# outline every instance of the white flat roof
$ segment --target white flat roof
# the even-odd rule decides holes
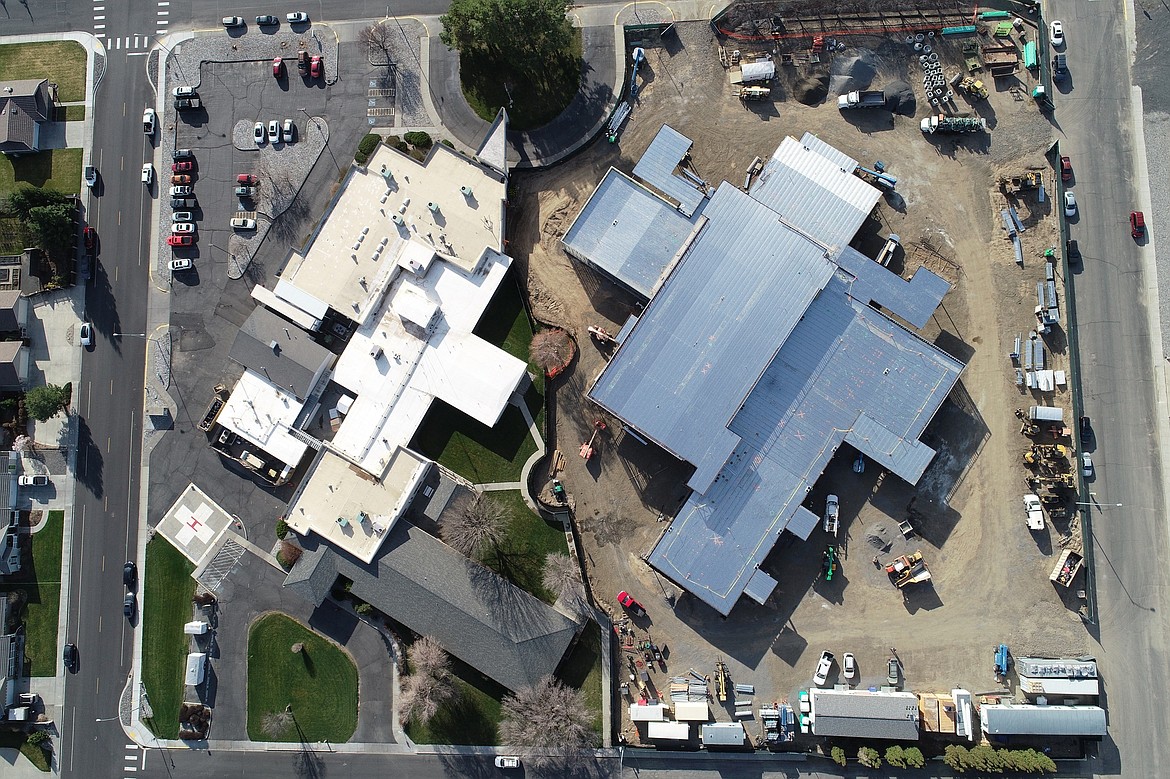
[[[370,563],[389,530],[401,515],[430,466],[429,461],[399,446],[388,458],[384,475],[380,480],[359,472],[350,462],[332,452],[324,451],[292,500],[286,519],[289,526],[302,535],[311,531],[364,562]]]
[[[486,247],[502,251],[506,188],[502,176],[438,143],[423,164],[382,144],[376,149],[366,168],[352,167],[333,206],[305,254],[294,253],[281,279],[359,322],[364,320],[380,296],[378,279],[387,280],[387,270],[404,257],[419,262],[419,254],[435,254],[466,269],[474,268]]]
[[[261,375],[246,369],[218,417],[217,422],[287,465],[295,466],[305,454],[308,445],[289,434],[288,430],[295,422],[303,405],[294,395],[272,384]]]

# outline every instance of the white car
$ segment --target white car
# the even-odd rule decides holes
[[[1063,23],[1059,20],[1055,20],[1050,23],[1050,40],[1054,48],[1060,48],[1065,42],[1063,30]]]
[[[187,270],[191,269],[193,266],[192,260],[185,258],[178,259],[171,259],[168,264],[169,268],[172,272]]]
[[[194,221],[192,212],[188,211],[178,211],[172,213],[172,222],[190,222]]]
[[[1094,468],[1090,452],[1084,451],[1081,456],[1082,464],[1082,473],[1085,478],[1091,478],[1094,472]]]
[[[256,220],[249,218],[232,218],[230,221],[230,225],[233,229],[246,230],[252,230],[256,229]]]
[[[18,486],[46,486],[50,483],[47,475],[39,474],[34,475],[22,475],[18,477]]]
[[[93,342],[92,333],[92,325],[88,322],[82,322],[79,331],[79,339],[81,347],[91,347]]]
[[[156,115],[153,108],[146,108],[142,117],[144,134],[150,136],[154,135],[156,124]]]
[[[309,15],[305,12],[291,12],[286,14],[286,21],[290,24],[294,24],[307,23],[309,20]]]
[[[177,86],[172,91],[172,95],[177,98],[191,98],[197,96],[197,91],[195,87],[191,86]]]
[[[269,143],[277,143],[280,139],[280,128],[277,120],[273,119],[268,124],[267,133]]]
[[[170,195],[173,197],[182,197],[191,195],[193,191],[193,187],[189,185],[179,185],[170,187]]]
[[[830,671],[834,661],[834,656],[830,651],[826,650],[821,653],[813,679],[815,685],[819,687],[825,685]]]
[[[1076,215],[1077,211],[1077,204],[1074,193],[1071,191],[1066,191],[1064,194],[1064,207],[1066,217],[1071,217]]]
[[[500,768],[519,768],[521,764],[521,761],[519,757],[511,756],[496,756],[494,762],[495,767]]]
[[[292,142],[294,137],[294,125],[292,119],[285,119],[283,123],[282,132],[282,141],[287,144]]]
[[[83,177],[86,185],[91,188],[95,187],[97,182],[97,171],[95,166],[91,165],[87,165],[84,169]]]
[[[152,184],[154,176],[154,167],[152,163],[146,163],[142,166],[141,173],[141,181],[148,186]]]
[[[264,126],[262,122],[256,122],[254,126],[254,142],[259,146],[264,144],[266,138]]]
[[[852,653],[846,652],[843,656],[843,662],[842,664],[844,679],[851,681],[855,680],[857,676],[857,669],[855,657]]]
[[[171,230],[172,234],[188,234],[196,232],[196,225],[192,222],[184,222],[180,223],[173,223]]]

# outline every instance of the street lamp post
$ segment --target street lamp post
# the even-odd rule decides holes
[[[1074,502],[1074,505],[1083,506],[1089,506],[1101,508],[1110,507],[1123,507],[1124,504],[1120,503],[1109,503],[1101,504],[1096,499],[1096,493],[1092,492],[1089,492],[1089,496],[1093,500],[1085,502]]]

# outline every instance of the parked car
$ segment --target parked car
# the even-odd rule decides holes
[[[175,272],[193,269],[193,261],[187,258],[178,258],[176,259],[171,259],[168,264],[170,271]],[[179,236],[171,236],[175,238]]]
[[[190,209],[198,207],[197,199],[192,197],[193,198],[173,198],[170,202],[172,209]]]
[[[196,225],[192,222],[182,222],[178,223],[172,223],[171,230],[172,234],[187,234],[196,232]]]
[[[258,184],[259,178],[252,174],[237,174],[236,181],[237,185],[247,185],[249,186]]]
[[[1061,81],[1067,78],[1069,74],[1066,59],[1066,55],[1062,54],[1056,54],[1053,58],[1052,68],[1054,81]]]
[[[177,111],[199,109],[202,107],[201,101],[197,98],[176,98],[174,102],[174,106]]]
[[[238,16],[227,16],[222,18],[221,22],[224,27],[228,29],[236,28],[244,26],[244,20]]]
[[[295,127],[291,119],[285,119],[283,123],[281,138],[284,143],[291,143],[294,138]]]
[[[124,597],[123,608],[124,616],[128,619],[133,619],[136,611],[136,595],[132,592],[127,592]]]
[[[153,164],[148,162],[142,166],[141,175],[141,181],[148,186],[152,184],[154,176],[154,169]]]
[[[68,642],[63,646],[62,657],[65,669],[71,672],[76,670],[78,659],[78,654],[77,649],[74,643]]]
[[[519,768],[521,765],[521,760],[519,757],[511,756],[496,756],[494,763],[495,767],[503,769],[512,768]]]
[[[172,163],[172,171],[177,173],[180,172],[188,172],[194,170],[194,163],[191,161],[180,161]]]
[[[1094,473],[1094,467],[1091,455],[1088,451],[1082,451],[1081,457],[1082,465],[1082,473],[1085,478],[1091,478]]]
[[[1071,217],[1076,215],[1077,211],[1077,205],[1074,193],[1071,191],[1066,191],[1064,194],[1064,208],[1066,217]]]
[[[264,125],[261,121],[254,124],[254,140],[257,146],[263,145],[266,139]]]
[[[280,139],[280,130],[278,121],[274,119],[269,121],[267,131],[268,141],[271,143],[277,143]]]
[[[1066,183],[1072,181],[1073,171],[1070,157],[1066,156],[1060,156],[1060,171],[1062,181]]]
[[[272,60],[272,73],[275,78],[279,79],[284,77],[285,73],[285,68],[283,58],[277,57]]]
[[[136,563],[132,561],[128,561],[124,563],[123,570],[123,578],[124,586],[131,590],[135,588],[137,577],[137,570]]]
[[[256,189],[255,187],[245,186],[238,186],[234,188],[234,193],[237,197],[244,198],[250,198],[254,197]]]
[[[1053,20],[1050,24],[1050,40],[1054,48],[1059,48],[1064,45],[1065,41],[1062,21],[1058,20]]]
[[[171,184],[191,184],[193,180],[193,176],[186,174],[177,174],[171,176]]]
[[[1091,425],[1089,416],[1081,416],[1079,419],[1079,433],[1081,442],[1085,444],[1089,443],[1091,439]]]
[[[177,235],[173,234],[167,237],[167,244],[172,247],[192,246],[197,240],[197,236],[192,234]]]
[[[193,188],[188,185],[184,185],[180,186],[174,186],[170,187],[170,195],[173,197],[178,197],[190,195],[193,193]]]
[[[309,15],[305,12],[291,12],[286,14],[286,21],[290,24],[300,24],[309,22]]]
[[[1069,239],[1066,244],[1066,255],[1071,264],[1076,264],[1081,262],[1082,258],[1079,249],[1079,245],[1077,239]]]
[[[843,661],[842,665],[843,673],[845,679],[851,681],[855,680],[857,676],[857,669],[855,657],[852,653],[846,652],[843,656]]]
[[[156,124],[156,114],[153,108],[146,108],[142,117],[144,134],[150,136],[154,135]]]
[[[195,87],[191,86],[177,86],[172,91],[173,97],[180,98],[189,98],[197,96],[197,91]]]
[[[230,221],[230,225],[233,229],[244,230],[252,230],[256,229],[256,220],[249,218],[232,218]]]
[[[261,16],[256,16],[255,21],[258,26],[269,26],[278,25],[279,21],[277,17],[273,15],[259,15]]]
[[[623,590],[618,593],[617,600],[621,606],[636,616],[645,616],[646,612],[643,606],[627,592]]]
[[[320,78],[323,70],[323,58],[320,56],[312,56],[310,63],[310,74],[311,78]]]
[[[83,178],[86,185],[90,188],[95,187],[97,182],[97,170],[95,166],[91,165],[88,165],[84,167]]]
[[[900,675],[900,661],[895,657],[891,656],[888,661],[887,684],[894,687],[898,686]]]
[[[172,154],[172,160],[178,160],[185,159],[194,157],[193,151],[191,149],[183,148],[174,150]]]
[[[832,652],[826,650],[822,652],[815,671],[813,679],[815,685],[819,687],[825,685],[830,671],[834,661],[834,656]]]
[[[194,218],[192,212],[188,211],[177,211],[172,213],[172,222],[178,223],[179,222],[193,222]]]
[[[96,246],[97,237],[95,228],[87,225],[83,230],[83,244],[86,249],[92,251]]]
[[[43,474],[27,474],[18,476],[18,486],[46,486],[50,483],[48,476]]]
[[[308,75],[309,71],[309,53],[303,49],[298,52],[297,59],[297,63],[298,73],[302,78]]]
[[[83,321],[79,329],[79,341],[81,346],[87,348],[92,346],[93,342],[93,331],[92,324],[87,321]]]
[[[1145,229],[1144,213],[1140,211],[1132,211],[1130,214],[1131,236],[1135,239],[1139,239],[1144,235]]]

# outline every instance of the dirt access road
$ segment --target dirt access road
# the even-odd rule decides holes
[[[906,687],[916,691],[993,690],[992,645],[1007,641],[1015,654],[1079,654],[1089,647],[1073,593],[1058,592],[1048,579],[1066,525],[1033,534],[1025,526],[1021,500],[1025,487],[1020,457],[1025,447],[1013,409],[1040,402],[1069,405],[1066,391],[1044,398],[1017,390],[1007,355],[1016,335],[1034,327],[1035,283],[1044,276],[1040,255],[1057,234],[1049,203],[1023,202],[1025,263],[1017,267],[998,218],[1005,199],[994,184],[1002,174],[1042,166],[1051,128],[1032,103],[1000,84],[988,101],[968,109],[990,119],[991,139],[927,140],[918,129],[922,100],[915,119],[874,111],[838,112],[834,96],[812,108],[791,99],[793,76],[782,76],[773,101],[744,104],[734,98],[707,24],[677,24],[678,41],[648,50],[640,99],[617,145],[600,140],[571,161],[549,171],[515,176],[510,249],[538,317],[572,331],[581,346],[577,362],[555,382],[555,427],[550,434],[566,457],[565,484],[574,498],[595,597],[615,613],[614,593],[626,588],[647,605],[650,620],[640,626],[670,648],[669,673],[711,672],[717,655],[726,658],[734,679],[756,683],[759,701],[783,698],[808,685],[821,649],[857,654],[863,687],[883,681],[891,646],[903,662]],[[908,252],[890,268],[908,277],[923,262],[956,285],[922,335],[968,364],[959,385],[924,437],[940,453],[917,488],[870,468],[860,475],[851,471],[852,451],[843,446],[806,504],[819,515],[828,491],[841,495],[843,566],[830,583],[820,579],[820,556],[830,539],[818,528],[806,543],[785,534],[764,566],[780,583],[765,607],[744,599],[726,619],[657,576],[642,560],[683,500],[688,468],[652,447],[644,447],[610,424],[588,465],[576,455],[600,413],[584,396],[608,355],[587,336],[586,326],[600,323],[615,332],[639,301],[563,253],[559,240],[609,166],[628,172],[664,122],[694,140],[693,166],[707,181],[741,183],[753,156],[769,157],[784,136],[811,131],[866,165],[883,159],[897,179],[904,206],[883,201],[855,244],[872,255],[887,233],[899,233]],[[853,37],[845,54],[863,46],[879,53],[874,88],[894,79],[921,85],[915,52],[897,42]],[[903,596],[870,561],[922,548],[934,575],[934,585]],[[896,526],[913,506],[920,536],[904,541]],[[1059,329],[1051,367],[1067,367]],[[943,46],[942,60],[951,74],[962,56]]]

